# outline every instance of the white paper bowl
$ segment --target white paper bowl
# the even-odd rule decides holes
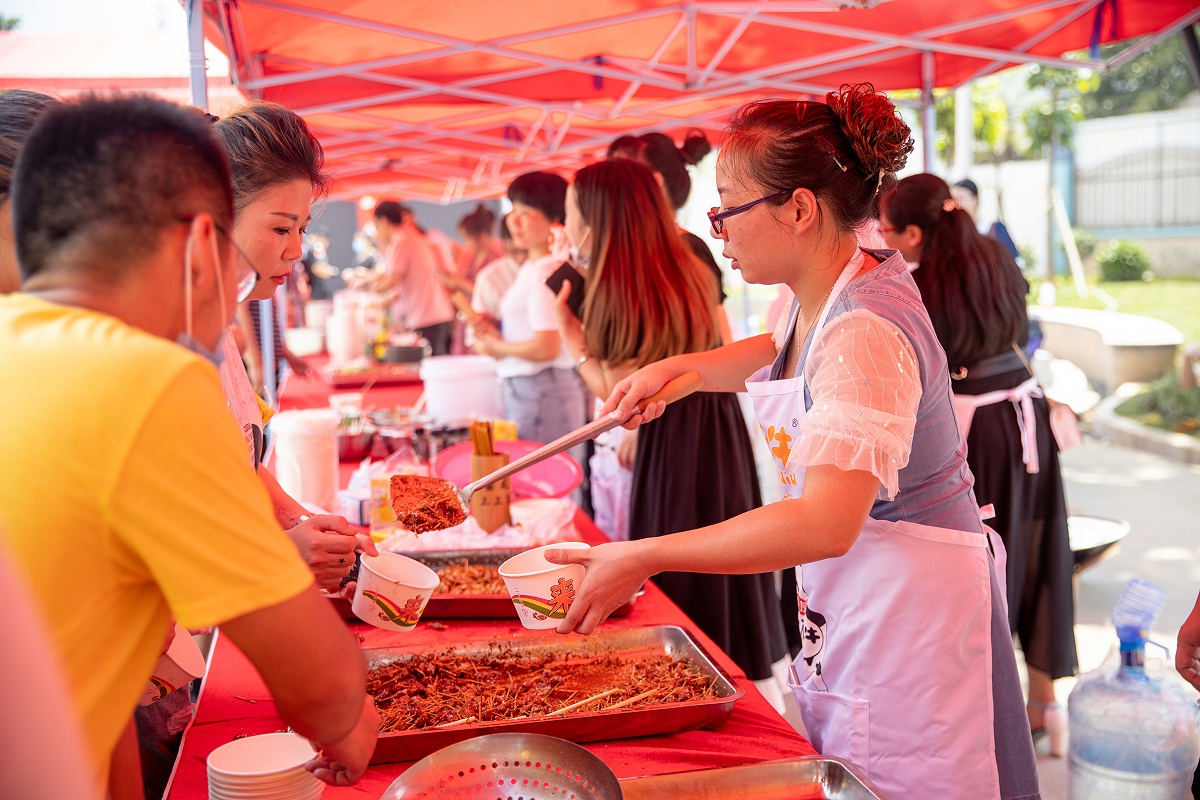
[[[204,656],[187,630],[176,624],[174,638],[170,647],[157,663],[138,703],[141,706],[148,706],[189,683],[194,679],[204,676],[205,670]]]
[[[430,597],[440,582],[438,575],[432,569],[413,559],[394,553],[381,552],[379,556],[363,556],[351,609],[358,618],[374,626],[391,631],[409,631],[415,627]]]
[[[293,777],[283,774],[303,768],[303,764],[315,757],[315,751],[308,740],[294,733],[271,733],[234,740],[213,750],[208,756],[207,765],[210,779],[226,786],[246,786],[250,784],[263,784],[292,783]]]
[[[544,558],[544,551],[552,549],[587,549],[590,545],[580,542],[562,542],[532,549],[514,556],[503,563],[498,570],[505,584],[523,626],[528,629],[539,630],[555,628],[566,615],[587,570],[579,564],[563,565],[551,563]]]

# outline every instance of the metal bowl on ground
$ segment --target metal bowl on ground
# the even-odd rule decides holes
[[[1115,554],[1118,543],[1127,536],[1131,528],[1130,524],[1123,519],[1086,515],[1073,515],[1068,517],[1068,528],[1070,544],[1073,555],[1075,572],[1080,572]]]
[[[345,426],[338,428],[337,439],[339,462],[358,462],[368,457],[373,449],[376,432],[375,426],[365,425]]]
[[[567,797],[582,800],[620,800],[623,796],[621,785],[614,773],[601,759],[582,747],[557,737],[526,733],[502,733],[476,737],[438,750],[415,764],[392,783],[380,800],[492,800],[496,798],[521,797],[525,800],[562,800]]]

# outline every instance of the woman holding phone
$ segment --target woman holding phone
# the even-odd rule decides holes
[[[721,342],[714,311],[716,291],[710,274],[679,237],[670,209],[649,168],[629,159],[615,159],[586,166],[576,174],[567,195],[566,234],[576,249],[588,248],[589,270],[582,305],[582,324],[567,309],[568,289],[560,292],[560,331],[591,390],[606,398],[617,383],[641,367],[672,356],[710,351]],[[635,539],[647,539],[718,523],[761,505],[752,449],[740,406],[734,393],[701,392],[669,405],[661,421],[639,431],[629,499],[629,536]],[[654,578],[659,587],[755,681],[772,678],[772,664],[787,655],[773,572],[726,575],[674,570]]]
[[[561,233],[567,184],[563,178],[550,172],[529,172],[514,179],[507,192],[513,207],[507,220],[514,247],[527,250],[527,257],[500,303],[499,330],[485,322],[475,326],[474,352],[496,358],[507,419],[515,421],[519,438],[546,444],[587,423],[591,397],[559,335],[555,307],[555,294],[545,283],[568,258]],[[581,464],[584,459],[584,447],[580,446],[569,451]]]
[[[753,573],[795,566],[805,648],[793,663],[793,688],[809,737],[820,752],[848,759],[866,771],[886,796],[903,800],[944,797],[1016,800],[1039,797],[1037,775],[1001,586],[1003,545],[981,522],[952,401],[946,359],[902,257],[897,252],[860,249],[854,228],[874,214],[881,182],[902,166],[914,145],[892,102],[864,84],[828,93],[825,102],[761,101],[738,111],[716,166],[721,208],[710,211],[714,235],[749,283],[790,285],[796,295],[786,336],[777,348],[769,334],[656,362],[617,383],[603,410],[633,415],[636,403],[687,371],[700,372],[706,391],[748,390],[781,475],[785,499],[706,527],[650,539],[547,554],[553,562],[585,564],[588,573],[560,630],[590,633],[647,578],[664,571]],[[664,413],[657,402],[631,423],[651,421]]]

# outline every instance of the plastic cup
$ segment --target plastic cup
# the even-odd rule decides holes
[[[541,630],[555,628],[566,615],[587,571],[579,564],[561,565],[546,561],[544,552],[551,549],[587,549],[590,545],[580,542],[563,542],[543,546],[521,553],[505,561],[498,570],[505,584],[523,626],[528,629]]]
[[[427,566],[413,559],[394,553],[382,552],[377,556],[363,556],[351,609],[356,616],[367,623],[389,631],[409,631],[415,627],[430,597],[440,582],[438,575]]]
[[[196,678],[202,677],[205,672],[205,663],[203,655],[192,636],[183,628],[176,623],[174,640],[168,650],[158,661],[138,703],[141,706],[148,706],[176,690],[186,685]]]

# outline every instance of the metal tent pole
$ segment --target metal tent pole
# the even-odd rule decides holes
[[[1198,43],[1194,25],[1189,25],[1180,30],[1185,43],[1196,84],[1200,87],[1200,43]]]
[[[184,0],[185,10],[187,18],[189,61],[189,82],[191,93],[191,103],[204,111],[208,111],[208,97],[204,49],[203,18],[201,8],[202,0]]]
[[[935,166],[935,149],[936,111],[933,94],[935,78],[935,58],[933,53],[929,51],[922,51],[921,56],[921,72],[922,78],[921,101],[921,116],[923,167],[925,172],[933,173]]]

